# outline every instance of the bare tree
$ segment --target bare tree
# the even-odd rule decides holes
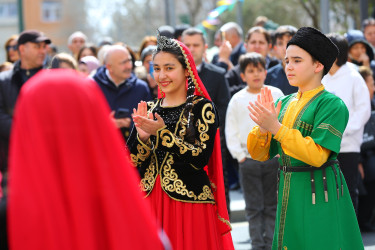
[[[319,22],[319,5],[320,1],[318,0],[298,0],[298,1],[307,13],[311,19],[313,24],[313,26],[318,28],[320,27]]]

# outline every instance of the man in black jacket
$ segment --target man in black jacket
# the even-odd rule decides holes
[[[270,49],[272,45],[270,33],[262,27],[257,26],[250,28],[246,36],[245,48],[247,53],[252,52],[256,52],[260,54],[265,58],[266,62],[266,68],[267,70],[280,63],[278,60],[269,56],[268,54]],[[226,78],[228,81],[229,86],[231,95],[232,97],[236,93],[242,89],[247,86],[241,77],[241,72],[240,67],[238,64],[226,73]]]
[[[11,70],[0,73],[0,171],[3,176],[2,185],[4,195],[6,195],[6,186],[8,162],[8,148],[10,133],[13,117],[13,113],[16,101],[18,97],[21,88],[25,82],[43,68],[47,52],[47,44],[51,44],[51,40],[38,31],[34,30],[28,30],[21,33],[18,39],[17,45],[17,49],[21,59],[15,63],[13,69]],[[4,236],[4,237],[0,239],[5,239],[5,209],[6,205],[5,198],[0,201],[0,235]],[[0,240],[0,249],[6,249],[6,240]]]
[[[17,48],[20,55],[20,60],[16,62],[12,70],[3,72],[0,75],[0,140],[1,144],[0,148],[1,154],[1,170],[4,176],[7,168],[7,162],[8,144],[14,108],[19,92],[24,83],[43,68],[44,63],[47,53],[47,44],[51,44],[51,40],[38,31],[33,30],[29,30],[21,33],[18,39]]]
[[[206,41],[202,31],[198,29],[194,28],[188,28],[182,33],[181,40],[189,49],[191,52],[195,62],[199,76],[207,90],[212,100],[216,106],[218,110],[222,152],[223,158],[223,165],[225,168],[225,159],[226,145],[224,135],[224,129],[226,112],[230,97],[229,89],[228,84],[225,78],[225,70],[220,67],[211,64],[204,61],[204,57],[207,47]],[[226,192],[228,210],[229,212],[229,197]],[[224,177],[226,174],[224,169],[224,171]],[[225,182],[226,185],[226,179]]]

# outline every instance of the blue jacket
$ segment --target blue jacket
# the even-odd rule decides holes
[[[144,101],[150,101],[151,97],[147,83],[142,80],[138,79],[134,74],[118,87],[109,79],[107,75],[105,66],[101,66],[97,71],[93,78],[98,84],[102,90],[106,98],[111,109],[112,110],[117,111],[119,108],[128,109],[132,114],[133,108],[137,108],[138,103],[143,100]],[[130,129],[122,129],[122,133],[126,140],[129,135]]]
[[[290,85],[284,70],[281,63],[275,66],[274,66],[268,70],[265,82],[266,85],[270,85],[278,88],[285,94],[283,95],[288,95],[292,93],[298,92],[298,88]]]

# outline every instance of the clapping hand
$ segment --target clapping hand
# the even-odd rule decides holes
[[[133,109],[133,116],[132,114],[133,120],[135,125],[140,139],[144,142],[148,140],[151,135],[156,135],[157,130],[158,130],[166,125],[165,124],[162,118],[156,112],[155,115],[156,120],[154,120],[154,115],[151,113],[147,114],[147,103],[143,101],[141,101],[138,105],[138,109]]]
[[[271,92],[271,90],[264,86],[261,90],[260,96],[259,94],[255,103],[249,102],[248,108],[250,112],[250,116],[253,121],[260,126],[260,130],[263,134],[268,131],[275,135],[278,131],[281,126],[278,120],[278,116],[281,108],[281,102],[278,103],[275,109],[273,98]]]

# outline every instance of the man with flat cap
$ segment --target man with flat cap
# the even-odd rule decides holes
[[[338,48],[329,38],[316,29],[309,27],[300,28],[287,45],[285,60],[285,70],[289,83],[293,86],[298,87],[298,92],[275,100],[275,105],[270,91],[266,86],[256,104],[250,102],[249,110],[251,118],[258,124],[249,134],[247,144],[249,152],[253,159],[260,161],[264,161],[278,155],[280,164],[279,177],[278,200],[272,249],[339,249],[344,250],[363,249],[362,239],[348,189],[337,159],[343,134],[349,118],[349,113],[345,104],[340,98],[324,89],[321,78],[329,72],[339,53]]]

